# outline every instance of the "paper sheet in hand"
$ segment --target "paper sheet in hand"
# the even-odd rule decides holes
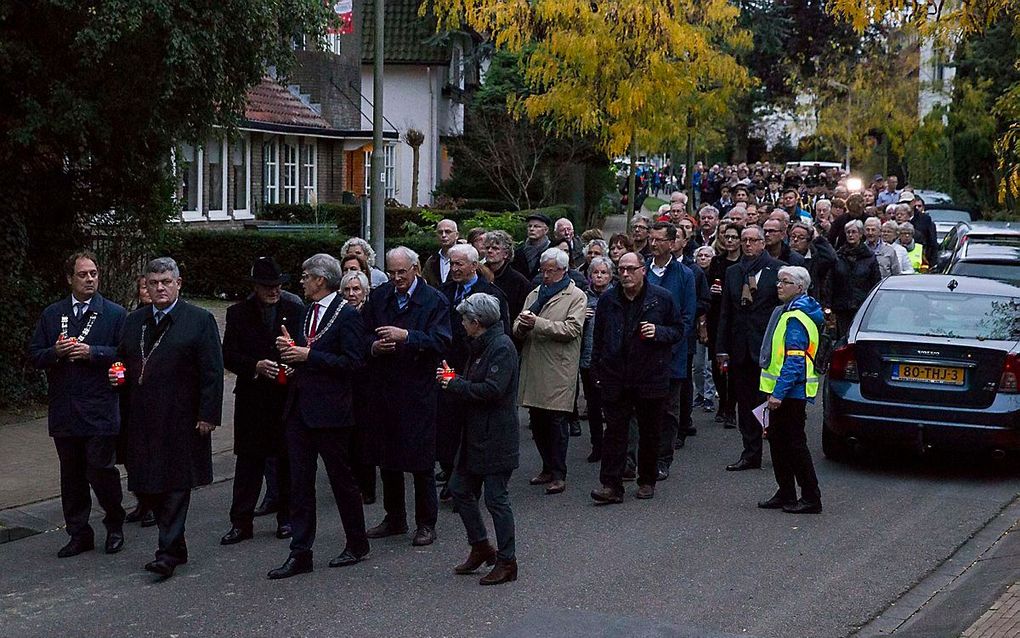
[[[751,411],[762,426],[763,431],[768,429],[769,423],[769,415],[768,404],[767,401]]]

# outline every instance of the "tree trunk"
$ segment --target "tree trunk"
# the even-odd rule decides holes
[[[637,152],[636,131],[632,135],[632,139],[630,151],[630,169],[628,179],[628,210],[626,213],[626,219],[628,231],[630,231],[631,221],[636,210],[635,206],[636,200],[636,188]]]
[[[420,161],[420,147],[415,145],[412,149],[413,164],[412,173],[412,187],[410,208],[414,209],[418,208],[419,175]]]

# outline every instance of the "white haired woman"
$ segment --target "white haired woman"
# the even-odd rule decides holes
[[[812,282],[808,271],[800,266],[785,266],[780,268],[777,278],[777,294],[782,304],[773,311],[760,351],[760,390],[768,395],[769,422],[767,433],[778,490],[771,498],[757,503],[762,509],[782,509],[785,513],[821,513],[822,507],[819,488],[805,434],[806,402],[813,402],[819,388],[818,375],[814,368],[814,360],[818,349],[820,329],[825,319],[820,303],[806,294]],[[797,484],[801,487],[801,498],[797,498]]]
[[[376,255],[374,250],[366,240],[358,237],[351,237],[342,244],[340,253],[343,258],[351,254],[362,256],[365,260],[370,268],[370,284],[372,289],[388,281],[387,275],[376,267]]]
[[[515,525],[508,489],[511,474],[519,465],[519,427],[516,397],[519,377],[517,352],[501,321],[501,302],[495,296],[476,292],[465,299],[456,307],[469,342],[469,362],[461,374],[450,375],[446,365],[436,370],[436,378],[443,389],[458,405],[463,428],[450,485],[458,513],[465,527],[471,548],[468,558],[454,568],[455,573],[463,575],[472,573],[484,564],[494,565],[489,574],[480,579],[480,585],[493,585],[516,580]],[[477,504],[482,493],[492,519],[497,543],[495,549],[490,542]]]

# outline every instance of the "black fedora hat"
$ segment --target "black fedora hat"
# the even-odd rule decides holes
[[[250,278],[253,283],[270,286],[280,285],[289,282],[289,275],[283,273],[281,268],[272,257],[264,256],[256,259],[251,269]]]
[[[551,227],[552,223],[551,219],[547,215],[540,213],[534,213],[525,217],[525,222],[533,220],[539,221],[545,224],[546,226]]]

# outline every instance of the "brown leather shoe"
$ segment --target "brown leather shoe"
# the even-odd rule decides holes
[[[591,498],[599,504],[619,504],[623,502],[623,493],[613,489],[613,488],[603,485],[600,489],[594,490],[590,493]]]
[[[412,540],[412,546],[422,546],[431,545],[435,540],[437,536],[433,527],[427,526],[419,526]]]
[[[650,499],[654,497],[654,486],[650,485],[640,485],[636,493],[636,499]]]
[[[459,575],[465,575],[470,574],[477,570],[483,563],[493,567],[496,561],[496,550],[488,540],[471,544],[471,550],[466,560],[462,563],[454,567],[454,572]]]
[[[563,492],[566,488],[566,484],[564,480],[554,480],[548,484],[544,492],[548,495],[559,494]]]
[[[490,573],[479,580],[479,585],[494,585],[517,580],[518,572],[518,567],[515,559],[508,561],[498,560]]]
[[[553,481],[553,477],[551,474],[543,472],[529,480],[529,484],[534,485],[540,485],[547,484]]]

